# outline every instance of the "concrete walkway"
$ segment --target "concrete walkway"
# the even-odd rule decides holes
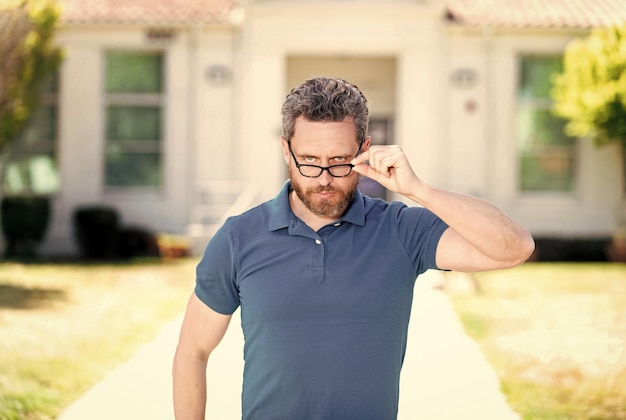
[[[441,284],[441,272],[428,272],[418,280],[409,332],[409,341],[401,381],[399,420],[419,419],[430,420],[511,420],[520,418],[508,406],[499,389],[497,377],[475,342],[466,336],[445,293],[433,286]],[[60,415],[59,420],[169,420],[174,418],[171,400],[171,367],[182,316],[166,325],[154,340],[143,347],[131,359],[114,370]],[[243,341],[237,312],[224,339],[210,358],[208,372],[208,418],[224,420],[240,419],[240,390],[241,386]]]

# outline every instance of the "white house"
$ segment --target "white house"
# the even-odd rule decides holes
[[[587,35],[592,28],[626,20],[626,3],[622,0],[327,0],[63,0],[63,19],[57,40],[66,50],[57,88],[47,94],[49,135],[31,157],[48,157],[47,181],[32,186],[53,195],[53,217],[41,251],[47,254],[71,254],[77,251],[73,237],[72,214],[79,205],[104,204],[117,208],[125,224],[140,225],[155,231],[194,236],[197,250],[202,248],[222,216],[273,196],[287,177],[278,141],[281,133],[280,105],[290,89],[312,75],[342,76],[356,83],[370,99],[373,142],[401,144],[420,176],[431,184],[486,198],[504,209],[538,236],[597,237],[610,235],[616,226],[625,190],[618,147],[595,148],[590,141],[564,138],[558,121],[549,115],[549,74],[558,67],[567,42]]]

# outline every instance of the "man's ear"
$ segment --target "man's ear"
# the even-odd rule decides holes
[[[367,136],[363,142],[361,146],[360,153],[366,152],[369,149],[371,145],[371,136]]]
[[[290,153],[289,151],[288,144],[284,136],[281,136],[281,144],[283,151],[284,159],[287,166],[289,166],[290,160]]]

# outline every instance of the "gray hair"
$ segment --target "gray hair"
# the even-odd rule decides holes
[[[316,77],[307,80],[288,94],[282,107],[283,133],[284,138],[289,142],[294,135],[295,120],[302,115],[307,121],[320,122],[340,122],[348,117],[352,119],[355,127],[357,143],[361,143],[366,139],[369,115],[366,98],[357,86],[343,79],[338,78]]]

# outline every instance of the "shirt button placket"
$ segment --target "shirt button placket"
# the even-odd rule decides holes
[[[324,266],[324,244],[320,238],[313,239],[316,245],[312,247],[311,251],[309,263],[309,268],[312,270],[323,270]]]

